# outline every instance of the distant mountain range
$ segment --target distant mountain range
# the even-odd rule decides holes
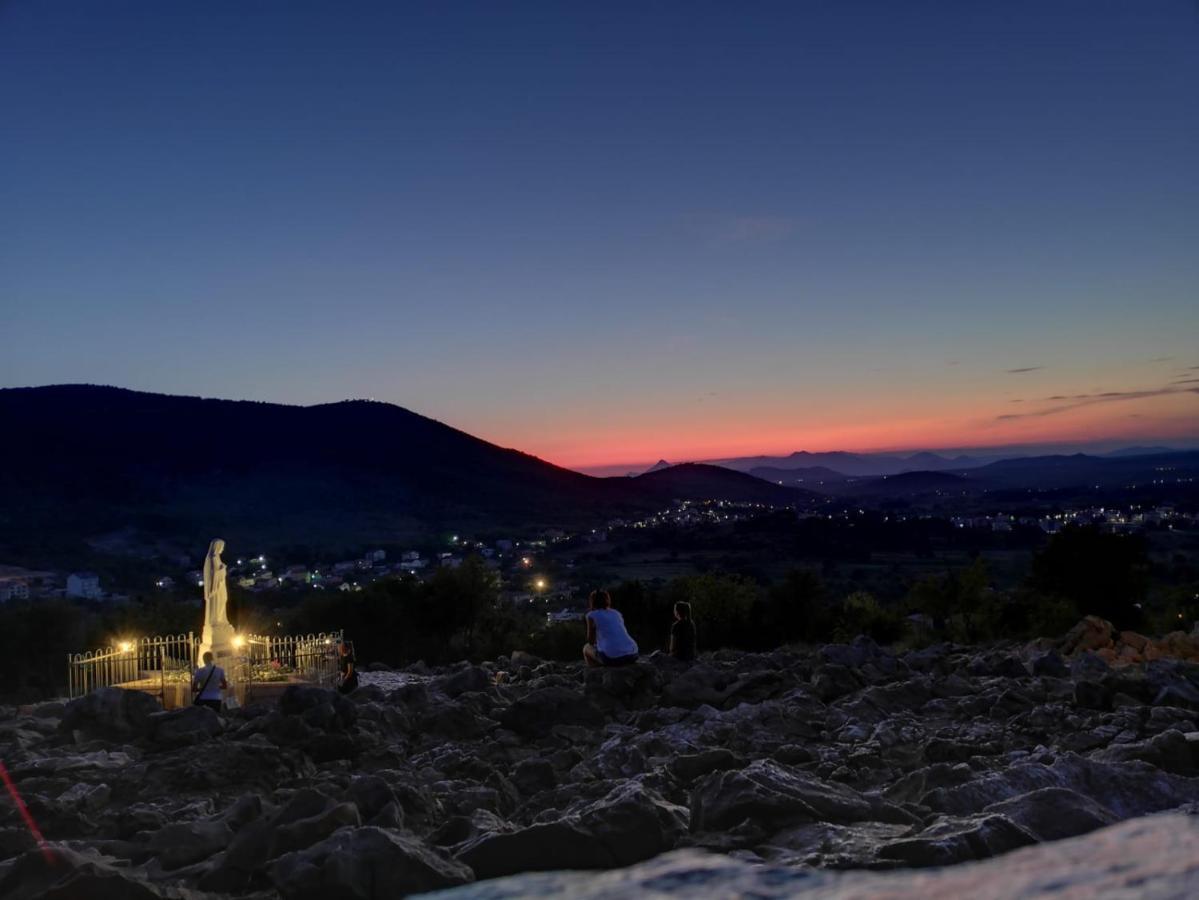
[[[0,563],[39,564],[65,559],[97,535],[134,532],[201,549],[216,535],[241,549],[304,545],[343,549],[426,538],[440,531],[492,536],[529,534],[548,527],[591,528],[611,517],[632,517],[659,510],[675,499],[720,500],[819,507],[842,498],[858,503],[925,496],[947,498],[975,493],[1165,483],[1193,492],[1199,476],[1199,452],[1126,451],[1104,456],[1074,454],[1000,460],[922,453],[907,457],[841,453],[809,453],[674,465],[663,461],[637,476],[591,477],[485,441],[399,407],[370,401],[352,401],[307,407],[162,395],[105,387],[75,385],[0,390],[0,420],[5,428],[4,464],[0,470]]]
[[[334,544],[348,547],[427,534],[432,530],[528,531],[546,527],[591,527],[610,516],[656,511],[673,499],[720,499],[789,504],[813,496],[722,467],[698,464],[664,468],[635,478],[596,478],[562,468],[516,450],[505,449],[399,407],[370,401],[351,401],[308,407],[151,394],[107,387],[72,385],[0,390],[0,417],[5,433],[4,465],[0,472],[0,561],[10,552],[130,527],[200,545],[218,535],[241,547],[283,543]]]
[[[784,469],[799,469],[824,468],[845,476],[869,476],[894,475],[909,471],[938,471],[974,468],[996,461],[998,457],[983,457],[959,456],[948,458],[929,452],[920,452],[907,457],[891,455],[861,454],[838,451],[814,453],[799,451],[783,457],[756,456],[717,460],[713,463],[740,471],[750,471],[763,468]]]

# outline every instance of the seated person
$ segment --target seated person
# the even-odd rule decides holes
[[[692,619],[690,602],[680,601],[674,604],[674,614],[675,622],[672,624],[669,649],[670,656],[681,661],[691,662],[696,658],[696,629]]]
[[[583,648],[584,660],[588,666],[621,666],[635,663],[638,657],[638,646],[626,629],[621,613],[611,608],[611,598],[607,591],[593,591],[589,597],[590,611],[586,614],[587,632],[587,642]]]
[[[343,639],[338,645],[338,666],[340,675],[337,687],[338,691],[343,694],[352,693],[360,685],[356,668],[356,661],[352,643]]]

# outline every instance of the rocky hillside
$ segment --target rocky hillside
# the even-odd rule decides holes
[[[1199,800],[1199,664],[1173,657],[1137,662],[1117,650],[1112,665],[1086,647],[1115,639],[1087,622],[1056,649],[1045,644],[976,648],[942,645],[895,655],[869,641],[760,654],[719,652],[689,667],[656,656],[627,669],[586,671],[517,654],[483,666],[378,673],[350,699],[316,688],[292,688],[277,706],[249,708],[224,719],[199,707],[163,713],[149,697],[108,688],[76,702],[4,710],[0,754],[49,844],[40,850],[17,809],[6,803],[0,818],[0,898],[183,897],[382,898],[452,888],[451,897],[628,897],[651,880],[665,896],[728,896],[747,889],[765,897],[824,890],[926,892],[931,896],[1015,896],[1049,883],[1111,886],[1160,883],[1158,896],[1183,896],[1199,887],[1199,873],[1178,861],[1196,858],[1196,820],[1184,816]],[[527,874],[549,869],[621,869],[601,877]],[[1000,871],[957,866],[1011,852]],[[1074,838],[1047,855],[1029,845]],[[1196,652],[1195,639],[1176,635],[1172,646]],[[1178,816],[1118,823],[1180,808]],[[887,873],[832,873],[844,869],[905,870]],[[471,881],[515,876],[482,889]]]

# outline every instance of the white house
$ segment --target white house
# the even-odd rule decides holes
[[[103,595],[97,574],[90,572],[77,572],[68,575],[66,587],[66,596],[75,598],[92,599],[102,599]]]
[[[17,578],[0,578],[0,602],[6,602],[10,600],[25,600],[29,598],[30,594],[29,585],[25,580]]]

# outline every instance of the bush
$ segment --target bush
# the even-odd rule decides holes
[[[842,603],[840,613],[834,633],[837,641],[848,641],[860,634],[868,636],[880,643],[892,643],[899,639],[903,632],[903,622],[901,616],[894,610],[884,609],[872,595],[866,592],[856,592],[847,596]]]

